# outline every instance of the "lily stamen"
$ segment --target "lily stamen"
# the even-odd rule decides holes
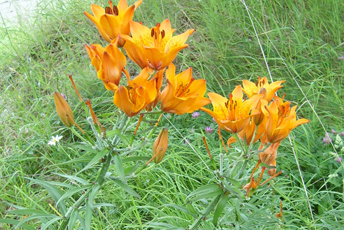
[[[119,11],[117,6],[113,6],[113,12],[115,16],[118,16],[119,15]]]

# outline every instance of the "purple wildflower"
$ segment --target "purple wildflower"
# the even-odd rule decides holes
[[[195,112],[192,114],[192,118],[196,118],[200,116],[200,113],[199,112]]]
[[[62,93],[61,92],[61,96],[65,99],[66,99],[66,95]]]
[[[208,134],[211,134],[213,132],[213,128],[208,126],[208,127],[205,128],[205,132]]]
[[[331,132],[333,135],[336,134],[338,133],[333,129],[331,129]]]
[[[323,141],[324,145],[326,145],[332,142],[332,140],[329,136],[328,133],[326,133],[324,139],[323,137]]]
[[[342,158],[340,157],[336,157],[335,160],[336,162],[341,163],[342,162]]]
[[[212,118],[213,122],[216,122],[214,118]]]
[[[342,132],[338,135],[343,136],[344,136],[344,132]]]

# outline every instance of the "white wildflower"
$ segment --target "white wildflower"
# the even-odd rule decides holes
[[[57,141],[58,143],[59,141],[63,136],[56,135],[56,137],[52,136],[52,138],[48,143],[48,145],[56,145]]]

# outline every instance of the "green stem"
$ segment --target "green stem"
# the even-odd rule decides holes
[[[164,112],[160,110],[159,111],[155,111],[145,112],[141,112],[141,114],[160,114]]]

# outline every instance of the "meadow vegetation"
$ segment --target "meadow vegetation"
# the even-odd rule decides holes
[[[247,198],[230,199],[218,222],[219,229],[330,229],[341,228],[344,224],[344,171],[342,159],[344,154],[343,134],[344,128],[344,2],[340,0],[270,0],[264,1],[248,0],[244,1],[212,0],[187,1],[179,0],[143,0],[142,5],[135,11],[134,20],[141,21],[149,27],[168,18],[178,34],[194,27],[195,31],[188,40],[189,47],[180,52],[175,61],[176,68],[179,72],[192,66],[194,76],[198,79],[206,79],[208,90],[226,96],[244,79],[256,81],[258,76],[265,76],[273,81],[286,80],[279,92],[296,105],[298,118],[308,118],[310,122],[295,129],[281,145],[278,152],[277,167],[282,174]],[[102,123],[115,124],[120,110],[113,104],[113,96],[98,79],[85,48],[85,44],[98,43],[105,45],[97,30],[84,14],[84,10],[90,12],[90,4],[106,5],[108,1],[65,0],[61,1],[42,1],[34,15],[18,25],[10,25],[3,20],[0,29],[0,88],[0,185],[0,229],[11,229],[31,214],[19,211],[24,208],[38,210],[42,213],[57,215],[51,206],[55,202],[48,190],[36,181],[50,181],[62,189],[68,189],[60,185],[68,180],[67,175],[74,175],[86,166],[87,162],[72,161],[86,153],[92,155],[92,149],[77,148],[71,143],[80,141],[79,137],[64,126],[57,115],[53,101],[53,93],[57,90],[67,96],[67,100],[73,109],[75,121],[83,128],[88,126],[81,104],[67,76],[72,75],[82,97],[92,100],[93,109]],[[134,197],[108,179],[97,195],[97,203],[109,204],[95,208],[92,220],[92,229],[186,229],[205,211],[210,202],[209,198],[194,200],[188,196],[198,188],[213,181],[213,170],[202,139],[205,135],[214,160],[219,160],[219,153],[224,153],[224,166],[236,162],[241,167],[245,159],[240,158],[240,148],[234,147],[225,154],[216,135],[217,125],[207,113],[201,111],[199,117],[193,118],[190,113],[179,116],[171,114],[162,117],[160,125],[169,128],[169,146],[163,161],[136,177],[128,179],[128,183],[141,198]],[[95,179],[100,166],[96,164],[77,176]],[[246,184],[256,161],[247,164],[243,178],[237,178],[242,185]],[[42,223],[33,217],[20,227],[27,229],[36,229]],[[211,214],[198,225],[203,229],[215,229]],[[152,141],[136,152],[138,156],[151,156]],[[56,147],[48,145],[49,140],[56,135],[64,136]],[[281,200],[283,207],[283,221],[274,215],[279,212]],[[124,162],[129,171],[137,169],[132,162]],[[134,64],[130,63],[130,72],[135,73],[140,72]],[[82,191],[71,196],[70,203],[78,199]],[[213,134],[205,133],[206,126],[214,129]],[[144,124],[137,135],[146,135]],[[227,140],[231,135],[223,133],[223,137]],[[56,222],[51,229],[58,229]],[[134,131],[135,125],[128,130]],[[330,136],[325,140],[326,132]]]

